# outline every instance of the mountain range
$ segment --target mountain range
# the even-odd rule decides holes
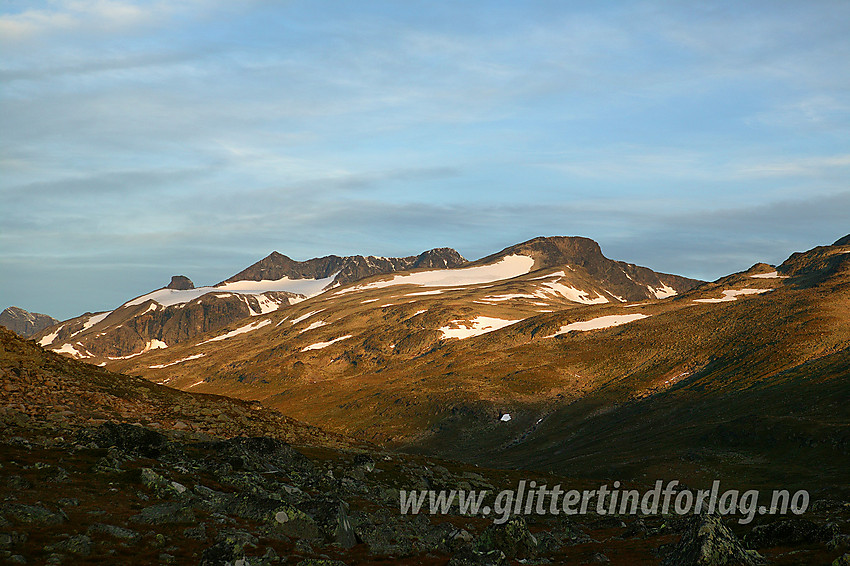
[[[2,333],[3,421],[17,435],[42,434],[45,452],[73,433],[89,443],[98,473],[118,473],[123,458],[159,458],[157,471],[186,483],[211,474],[227,487],[216,508],[206,487],[178,500],[189,506],[237,516],[232,521],[263,519],[245,501],[260,494],[269,510],[283,504],[268,494],[283,490],[335,546],[349,518],[336,500],[325,510],[323,489],[365,513],[353,521],[349,541],[396,563],[431,563],[425,552],[454,553],[451,564],[485,564],[491,530],[478,518],[451,518],[467,530],[468,541],[454,547],[454,534],[439,535],[440,543],[420,543],[436,532],[427,520],[414,529],[380,507],[398,501],[386,482],[401,478],[394,488],[500,484],[514,477],[490,468],[550,474],[580,486],[619,481],[647,487],[661,477],[702,489],[720,477],[726,487],[740,489],[806,489],[813,499],[811,519],[758,518],[752,532],[736,529],[750,549],[764,549],[773,564],[829,563],[847,548],[850,448],[850,242],[850,237],[792,255],[778,267],[762,263],[707,283],[605,258],[597,242],[581,237],[539,237],[471,262],[447,247],[404,258],[330,256],[298,262],[276,252],[215,286],[197,288],[187,276],[175,275],[167,286],[130,300],[115,309],[60,322],[26,340]],[[755,564],[764,562],[715,520],[592,516],[556,523],[535,523],[534,549],[555,563],[611,562],[627,564],[724,564],[681,557],[700,554],[690,544]],[[262,474],[279,473],[278,448],[251,453],[209,440],[243,435],[268,435],[294,442],[326,468],[304,477],[301,466],[280,484]],[[106,420],[130,422],[171,435],[168,451],[131,455]],[[365,454],[387,471],[370,479],[350,466]],[[285,540],[286,553],[314,557],[315,549]],[[323,554],[370,564],[369,558],[324,547]],[[524,521],[499,537],[527,537]],[[503,538],[497,548],[510,557],[516,544]],[[570,531],[571,542],[541,542]],[[131,439],[153,433],[120,428]],[[65,459],[80,459],[74,440]],[[241,527],[266,538],[268,528]],[[166,485],[147,472],[151,485]]]
[[[844,380],[835,378],[850,345],[849,298],[850,247],[845,240],[792,255],[778,268],[763,263],[712,282],[701,282],[606,258],[595,241],[577,237],[539,237],[472,262],[447,249],[425,252],[429,266],[393,271],[395,266],[416,265],[416,258],[331,257],[299,262],[275,253],[214,287],[158,290],[128,302],[113,311],[73,319],[50,328],[35,337],[43,346],[88,362],[180,389],[259,401],[299,420],[348,436],[403,449],[486,463],[498,455],[500,461],[595,475],[620,469],[636,477],[690,451],[711,469],[724,463],[725,440],[718,449],[701,441],[723,432],[729,442],[752,442],[747,426],[734,423],[759,409],[758,423],[767,422],[805,446],[846,444],[848,432],[835,405],[847,391]],[[590,456],[585,444],[606,436],[626,442],[619,464]],[[638,441],[656,418],[653,430],[665,430],[672,442],[650,451]],[[783,419],[789,398],[800,407],[797,423],[810,422],[804,434]],[[665,417],[681,409],[686,415],[673,422]]]

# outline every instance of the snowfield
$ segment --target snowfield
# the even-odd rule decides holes
[[[575,322],[563,326],[555,333],[544,338],[550,338],[570,332],[575,331],[587,331],[607,328],[626,324],[630,322],[648,317],[649,315],[638,313],[633,314],[617,315],[608,315],[592,319],[587,321]]]
[[[272,291],[285,291],[310,297],[320,294],[324,289],[332,283],[337,274],[337,272],[328,277],[321,279],[290,279],[286,277],[277,280],[245,281],[230,282],[223,285],[214,287],[210,286],[186,290],[160,289],[134,299],[124,304],[124,306],[133,306],[142,304],[151,299],[164,306],[170,306],[189,302],[209,293],[220,293],[225,292],[241,294],[257,295]]]
[[[459,325],[459,328],[454,328],[447,326],[439,328],[443,335],[442,338],[450,338],[465,339],[494,331],[519,322],[524,319],[513,320],[509,320],[483,316],[478,316],[468,322],[455,320],[450,323]]]
[[[336,295],[371,289],[377,289],[397,285],[416,285],[430,287],[443,287],[466,286],[489,283],[519,276],[530,272],[534,264],[534,259],[530,257],[517,255],[510,255],[493,264],[455,269],[426,271],[394,276],[392,279],[359,285],[337,291]]]
[[[768,273],[752,275],[749,277],[760,279],[779,279],[788,278],[788,276],[780,276],[777,271],[773,271]]]

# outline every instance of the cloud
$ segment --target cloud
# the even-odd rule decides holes
[[[107,31],[111,33],[120,33],[126,29],[150,24],[172,13],[175,3],[165,2],[154,2],[147,5],[119,0],[53,0],[46,9],[31,9],[13,14],[0,15],[0,37],[5,41],[17,41],[34,38],[41,35],[59,32],[90,30]]]

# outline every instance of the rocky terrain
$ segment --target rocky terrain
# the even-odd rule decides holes
[[[599,482],[522,470],[498,470],[385,450],[338,436],[287,418],[257,404],[209,395],[186,393],[61,357],[2,329],[0,333],[0,429],[0,557],[9,564],[135,564],[270,565],[449,564],[453,565],[562,564],[844,564],[848,559],[850,501],[818,498],[803,517],[757,517],[751,525],[740,525],[734,516],[578,515],[517,515],[498,526],[488,516],[463,514],[455,505],[444,515],[403,515],[399,508],[400,489],[470,489],[495,491],[515,487],[520,479],[594,490]]]
[[[11,306],[0,312],[0,325],[9,329],[24,337],[29,337],[39,333],[39,332],[58,323],[59,321],[48,315],[37,313],[32,313],[18,307]]]

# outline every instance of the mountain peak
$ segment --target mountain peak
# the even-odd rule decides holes
[[[436,248],[421,253],[412,264],[411,268],[428,268],[435,269],[459,267],[467,262],[465,258],[458,252],[452,248],[446,247]]]
[[[170,283],[165,287],[169,289],[181,290],[185,290],[194,289],[195,287],[192,281],[188,277],[181,275],[173,275]]]
[[[497,253],[477,261],[476,263],[483,264],[491,263],[508,255],[526,255],[535,259],[534,270],[570,264],[575,265],[584,265],[602,260],[608,260],[603,255],[597,242],[589,238],[574,236],[539,236],[527,241],[510,246]]]
[[[10,306],[0,313],[0,326],[3,326],[22,336],[27,337],[35,335],[42,330],[60,322],[54,318],[44,314],[30,312],[15,306]]]

